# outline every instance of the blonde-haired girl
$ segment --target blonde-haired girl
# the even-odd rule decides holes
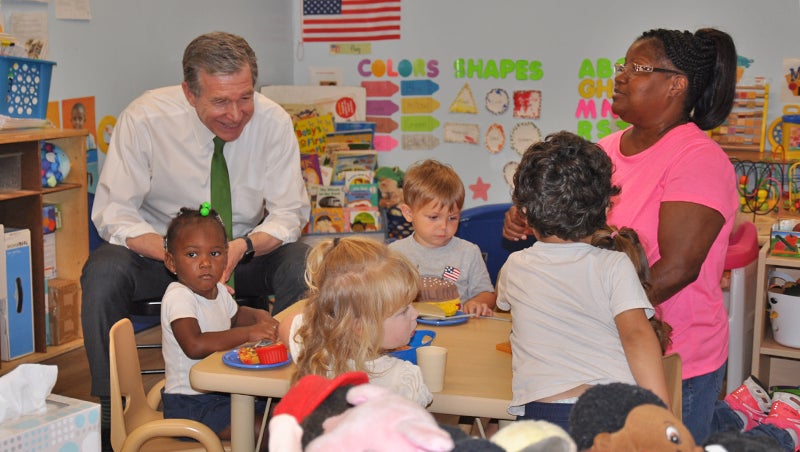
[[[344,372],[357,370],[367,372],[372,383],[389,388],[426,407],[432,401],[432,395],[423,382],[420,370],[415,364],[386,355],[387,351],[406,345],[415,331],[417,312],[411,304],[419,292],[420,280],[416,269],[406,258],[377,241],[356,236],[319,242],[309,253],[305,275],[309,290],[303,312],[286,318],[281,323],[279,335],[289,347],[297,368],[293,382],[306,375],[313,374],[331,378]]]

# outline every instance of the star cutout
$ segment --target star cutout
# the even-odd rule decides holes
[[[480,198],[484,200],[484,201],[488,201],[488,190],[491,186],[491,184],[483,182],[482,178],[478,177],[475,184],[470,184],[469,187],[473,192],[473,195],[472,199],[476,199]]]

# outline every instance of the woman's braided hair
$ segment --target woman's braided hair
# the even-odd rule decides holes
[[[652,39],[661,44],[665,58],[686,75],[689,82],[689,91],[686,98],[685,111],[686,117],[703,130],[709,130],[723,123],[731,111],[735,94],[737,56],[735,46],[730,35],[717,29],[705,28],[695,32],[661,29],[653,29],[642,34],[636,41]]]

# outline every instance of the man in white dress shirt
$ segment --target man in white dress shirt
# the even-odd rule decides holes
[[[210,200],[210,175],[215,136],[221,138],[230,181],[232,221],[228,266],[222,279],[225,283],[233,272],[236,298],[275,295],[274,315],[301,298],[306,288],[303,278],[307,246],[297,241],[311,211],[300,168],[299,151],[290,116],[281,107],[254,90],[258,74],[255,53],[242,37],[217,31],[197,37],[187,46],[183,59],[184,83],[148,91],[132,102],[119,116],[96,192],[91,218],[104,242],[91,253],[82,273],[82,320],[86,349],[92,376],[92,394],[100,398],[104,413],[104,427],[108,427],[109,399],[109,329],[117,320],[129,316],[129,304],[137,300],[160,298],[174,277],[163,267],[164,250],[163,237],[169,223],[182,207],[196,208]]]

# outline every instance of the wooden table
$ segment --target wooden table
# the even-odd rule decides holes
[[[448,351],[444,388],[441,392],[434,393],[433,403],[427,409],[435,413],[506,419],[515,419],[506,412],[512,396],[511,385],[511,354],[496,350],[496,344],[508,341],[511,326],[510,322],[485,319],[471,319],[464,324],[448,326],[419,325],[418,329],[428,329],[437,332],[432,344],[446,347]],[[223,392],[232,394],[232,446],[234,451],[252,451],[255,447],[252,431],[255,396],[282,397],[289,389],[289,380],[296,369],[293,363],[281,368],[266,370],[253,370],[233,368],[222,363],[223,352],[217,352],[207,357],[193,367],[190,373],[190,380],[193,387],[199,390]],[[499,317],[509,319],[508,314],[500,313]]]

